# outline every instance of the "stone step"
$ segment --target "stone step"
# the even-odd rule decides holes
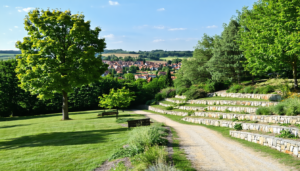
[[[224,119],[232,119],[236,118],[240,120],[244,120],[244,119],[248,120],[261,122],[266,123],[272,123],[281,124],[285,123],[296,124],[300,124],[300,116],[291,116],[273,115],[265,115],[247,114],[241,114],[229,113],[211,112],[195,112],[194,116],[207,117],[216,118],[220,118],[221,115],[223,118]]]
[[[218,96],[223,97],[240,98],[245,98],[262,99],[274,101],[280,101],[281,99],[281,95],[275,94],[252,94],[236,93],[227,93],[224,91],[222,91],[220,92],[209,93],[208,96],[209,97]],[[186,98],[185,96],[180,96],[176,95],[175,98],[187,99]]]
[[[205,110],[205,107],[209,112],[210,110],[215,111],[224,111],[228,110],[232,112],[239,112],[256,113],[254,112],[258,109],[254,107],[243,107],[227,106],[211,106],[203,107],[187,106],[179,106],[178,109],[189,110],[193,110],[198,111],[196,110],[200,111],[198,110],[203,111]],[[166,104],[159,102],[159,105],[167,107],[170,106],[174,106],[172,105]]]
[[[190,100],[186,101],[186,103],[193,104],[198,104],[215,105],[235,105],[252,106],[265,106],[267,107],[276,105],[280,102],[276,102],[260,101],[243,101],[225,100],[203,100],[197,99],[199,100]],[[185,103],[185,101],[183,100],[178,100],[168,99],[168,98],[164,100],[175,103]]]
[[[224,127],[234,128],[234,125],[239,124],[241,124],[243,129],[244,130],[248,130],[259,131],[268,133],[269,132],[279,134],[281,130],[287,130],[293,134],[297,136],[299,132],[299,128],[293,127],[278,126],[272,125],[263,124],[253,123],[248,123],[236,122],[225,120],[218,120],[210,119],[198,118],[186,117],[182,119],[182,120],[193,123],[197,123],[200,124],[217,126]]]
[[[188,112],[181,112],[169,110],[165,110],[157,108],[150,106],[149,105],[148,110],[149,110],[160,113],[165,114],[175,115],[182,116],[188,116]]]
[[[298,157],[300,157],[299,150],[300,152],[300,142],[295,140],[291,140],[280,138],[279,138],[272,136],[258,134],[246,132],[238,131],[230,131],[230,136],[248,141],[266,146],[270,147],[279,151],[285,153]]]

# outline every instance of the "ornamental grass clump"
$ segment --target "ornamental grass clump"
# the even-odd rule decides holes
[[[163,138],[163,137],[167,135],[167,130],[164,128],[157,125],[153,125],[155,126],[149,126],[137,127],[133,129],[130,135],[132,135],[131,136],[128,141],[129,146],[126,148],[121,148],[115,151],[115,153],[111,156],[109,160],[112,160],[118,158],[127,157],[131,157],[144,152],[146,148],[147,149],[151,148],[152,146],[159,145],[165,145],[167,144],[167,140]]]
[[[242,88],[243,90],[243,86],[238,84],[236,84],[232,86],[225,92],[230,93],[238,93]]]
[[[292,116],[299,115],[300,113],[300,95],[296,94],[294,94],[294,95],[284,100],[283,100],[277,105],[273,107],[272,108],[273,113],[280,115],[285,115]]]
[[[270,107],[260,107],[256,110],[256,114],[259,115],[271,115],[272,113],[272,111]]]

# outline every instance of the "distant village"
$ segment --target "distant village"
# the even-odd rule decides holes
[[[115,70],[117,74],[122,75],[125,73],[128,73],[128,69],[132,66],[134,66],[138,69],[135,74],[134,72],[135,79],[145,79],[149,82],[154,78],[161,75],[166,75],[166,72],[165,72],[161,70],[165,67],[169,67],[171,71],[171,77],[173,80],[176,79],[175,74],[176,71],[180,69],[181,65],[181,62],[171,64],[163,63],[146,61],[144,64],[144,61],[115,61],[103,60],[103,63],[108,64],[108,70],[102,75],[105,76],[109,74],[111,69]],[[157,71],[157,74],[149,74],[149,71]],[[122,77],[117,77],[120,79],[125,79]]]

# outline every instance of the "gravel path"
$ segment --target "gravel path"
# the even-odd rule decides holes
[[[170,119],[160,115],[138,110],[133,112],[139,114],[143,114],[150,118],[155,120],[159,122],[163,122],[167,125],[173,127],[177,132],[180,139],[180,144],[187,154],[188,158],[192,161],[193,165],[197,170],[212,171],[243,171],[250,170],[261,171],[259,170],[266,171],[293,170],[292,168],[285,166],[274,159],[264,156],[260,153],[256,152],[252,149],[244,146],[243,145],[228,138],[224,137],[220,134],[216,132],[201,126],[197,126],[191,125],[181,124]]]

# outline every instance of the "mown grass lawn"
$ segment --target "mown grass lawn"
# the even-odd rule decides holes
[[[115,116],[97,117],[99,110],[92,111],[70,112],[70,117],[73,120],[61,121],[61,114],[51,114],[39,116],[12,118],[0,118],[0,170],[10,171],[27,170],[40,170],[44,171],[49,170],[53,171],[56,170],[92,170],[102,164],[105,160],[109,158],[112,153],[126,143],[130,133],[127,128],[122,126],[116,122]],[[137,115],[122,111],[120,117],[133,118],[140,118],[144,115]]]

